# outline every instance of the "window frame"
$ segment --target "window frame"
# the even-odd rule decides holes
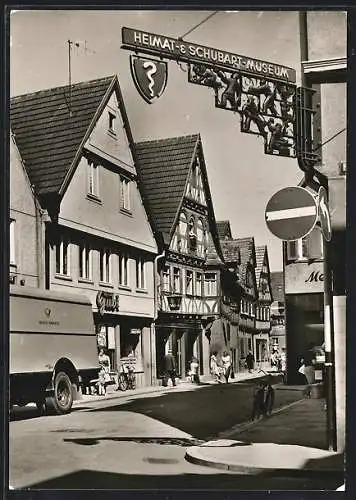
[[[198,297],[202,297],[203,295],[203,273],[198,271],[196,272],[195,281],[195,295]],[[198,278],[199,276],[200,278],[200,279]]]
[[[144,258],[140,256],[136,258],[136,289],[139,290],[145,290],[147,289],[146,276],[146,262]]]
[[[171,276],[170,269],[171,269],[169,265],[164,265],[162,269],[162,272],[161,277],[162,275],[161,282],[161,291],[164,292],[168,292],[168,294],[171,290],[171,286],[170,285],[171,281],[170,274]]]
[[[175,267],[175,265],[172,269],[172,273],[171,275],[172,279],[171,288],[172,292],[176,294],[182,294],[182,269],[179,267]],[[176,287],[176,280],[178,284],[178,287]],[[178,270],[178,273],[174,272]]]
[[[117,117],[115,113],[112,111],[108,110],[108,130],[111,134],[116,135],[116,128],[115,126]]]
[[[93,198],[99,200],[100,200],[100,167],[99,163],[91,159],[87,158],[87,194],[89,198]]]
[[[120,211],[124,212],[125,213],[132,213],[131,192],[131,182],[132,182],[128,177],[121,175],[119,176],[120,182]]]
[[[194,284],[194,273],[192,270],[188,269],[186,269],[185,272],[185,294],[191,296],[195,295]],[[188,284],[188,274],[190,277],[190,281]]]
[[[71,245],[70,241],[68,237],[64,236],[56,243],[55,248],[55,275],[60,276],[70,277],[71,275],[70,270],[71,266],[71,262],[70,253]]]
[[[82,280],[92,281],[93,277],[92,255],[93,253],[92,249],[88,243],[84,242],[79,244],[79,279]],[[83,269],[85,271],[83,274]]]
[[[16,220],[12,218],[10,219],[9,230],[9,260],[10,266],[16,267],[16,260],[17,262],[16,255],[16,246],[17,248],[16,241]]]
[[[113,255],[112,251],[108,248],[101,248],[99,251],[99,280],[101,283],[110,284],[112,283],[112,261]]]
[[[218,295],[217,278],[217,273],[215,272],[207,272],[205,273],[204,274],[204,296],[207,297],[215,297]],[[207,279],[208,274],[214,276],[214,279]],[[215,291],[215,293],[211,292]]]
[[[120,252],[119,257],[119,286],[122,287],[129,288],[130,279],[129,272],[129,255],[125,252]]]

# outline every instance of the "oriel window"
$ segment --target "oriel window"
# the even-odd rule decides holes
[[[201,297],[202,295],[202,273],[198,272],[196,274],[196,296]]]

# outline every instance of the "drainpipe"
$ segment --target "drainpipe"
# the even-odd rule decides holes
[[[158,261],[166,256],[166,252],[164,249],[163,252],[155,257],[154,262],[154,320],[155,322],[158,316]]]
[[[156,385],[156,374],[154,374],[157,365],[156,362],[156,342],[152,340],[155,339],[155,323],[157,319],[158,315],[158,301],[159,297],[158,290],[158,262],[166,256],[165,249],[161,254],[157,255],[154,259],[153,279],[154,287],[154,322],[153,327],[150,334],[154,336],[152,339],[151,343],[150,354],[151,376],[151,385]]]

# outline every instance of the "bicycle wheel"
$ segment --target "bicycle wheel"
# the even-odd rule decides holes
[[[128,383],[126,375],[123,373],[122,372],[119,376],[118,381],[118,388],[123,391],[126,391],[128,388]]]

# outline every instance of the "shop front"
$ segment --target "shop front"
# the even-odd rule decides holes
[[[188,375],[191,358],[196,357],[199,363],[199,370],[202,375],[204,370],[203,351],[203,331],[200,319],[166,319],[168,320],[156,322],[155,328],[156,336],[156,353],[157,377],[161,379],[164,375],[164,356],[170,351],[173,355],[176,361],[176,366],[177,376],[183,379]]]
[[[120,313],[120,295],[112,292],[100,291],[96,293],[96,307],[93,314],[96,327],[98,350],[103,347],[110,358],[111,370],[117,372],[122,364],[129,355],[135,370],[137,387],[142,387],[152,384],[152,367],[154,363],[152,351],[152,343],[153,331],[151,319],[132,315],[128,316]]]
[[[286,330],[287,354],[287,375],[288,383],[300,383],[301,379],[298,370],[300,366],[304,351],[323,345],[324,339],[324,306],[323,283],[323,262],[317,262],[310,263],[306,262],[299,262],[291,264],[285,266]]]

